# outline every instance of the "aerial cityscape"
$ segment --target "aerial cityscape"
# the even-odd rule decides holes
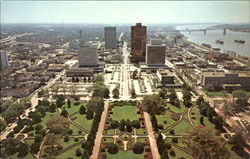
[[[1,82],[0,120],[1,132],[0,136],[1,142],[0,158],[5,159],[250,159],[250,1],[141,1],[71,1],[1,1],[1,28],[0,32]]]

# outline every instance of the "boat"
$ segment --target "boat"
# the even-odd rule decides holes
[[[203,43],[200,45],[207,47],[207,48],[211,48],[211,45],[209,44]]]
[[[241,43],[246,43],[244,42],[246,41],[237,39],[235,40],[234,41],[234,42]]]
[[[220,48],[211,48],[216,51],[220,51]]]
[[[216,43],[223,44],[225,42],[221,40],[216,40]]]

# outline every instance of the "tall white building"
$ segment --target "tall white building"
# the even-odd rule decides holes
[[[117,48],[116,39],[116,27],[105,27],[104,30],[105,46],[106,49],[113,49]]]
[[[97,53],[98,45],[96,44],[91,44],[87,43],[82,46],[81,47],[79,50],[78,57],[79,63],[79,67],[93,67],[98,66],[98,51]]]
[[[1,69],[4,68],[8,67],[9,65],[8,56],[7,52],[2,51],[0,52],[1,56],[0,54],[1,60]]]

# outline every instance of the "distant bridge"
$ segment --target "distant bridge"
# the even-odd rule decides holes
[[[192,31],[193,32],[204,32],[205,35],[208,29],[209,30],[222,30],[224,35],[226,34],[226,30],[231,29],[233,28],[207,28],[205,29],[191,29],[177,30],[172,30],[168,32],[189,32],[190,35]]]

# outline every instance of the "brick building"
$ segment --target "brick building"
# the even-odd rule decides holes
[[[136,63],[141,62],[145,62],[146,46],[147,39],[146,41],[147,35],[147,27],[142,25],[141,23],[136,23],[136,26],[132,26],[131,29],[131,62]]]

